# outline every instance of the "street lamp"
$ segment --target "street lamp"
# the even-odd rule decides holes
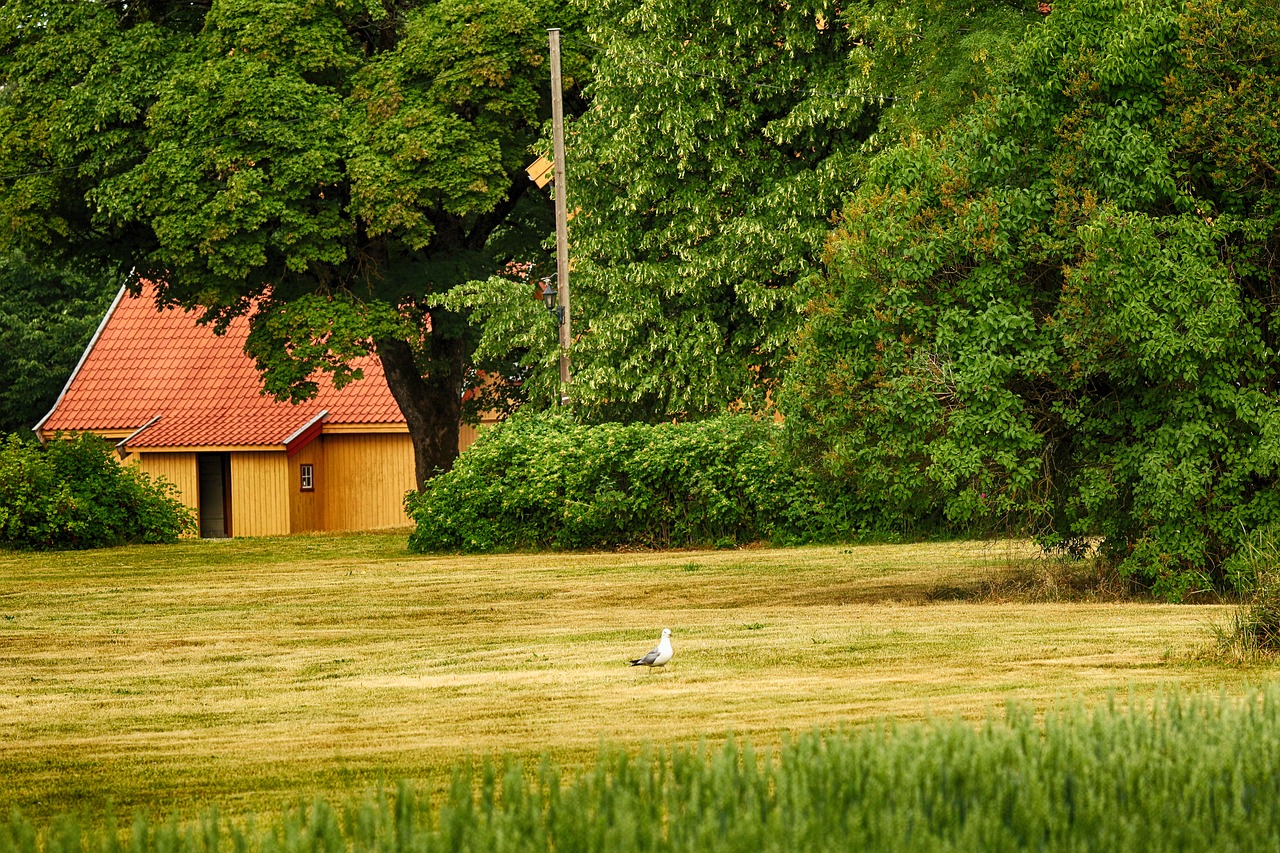
[[[564,323],[564,311],[562,306],[557,306],[558,291],[556,286],[552,283],[553,275],[541,279],[539,293],[547,310],[556,320],[558,325]]]

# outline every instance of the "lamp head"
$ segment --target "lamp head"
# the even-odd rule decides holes
[[[541,280],[541,286],[540,293],[545,306],[549,312],[555,313],[557,294],[557,289],[552,283],[551,276]]]

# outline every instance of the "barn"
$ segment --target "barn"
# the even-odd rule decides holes
[[[123,461],[175,484],[181,500],[196,512],[202,537],[267,536],[320,531],[366,530],[409,525],[402,503],[405,493],[415,487],[413,453],[406,423],[386,383],[379,361],[372,357],[359,362],[365,377],[338,390],[324,379],[314,400],[292,405],[262,394],[257,370],[243,349],[250,328],[246,318],[236,318],[223,336],[196,322],[194,313],[172,308],[157,312],[151,288],[134,297],[120,290],[52,409],[34,428],[40,439],[89,431],[114,442]],[[460,450],[474,440],[476,431],[463,427]]]

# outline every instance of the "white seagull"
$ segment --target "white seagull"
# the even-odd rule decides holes
[[[661,667],[670,661],[673,655],[673,650],[670,638],[671,633],[670,629],[663,629],[659,644],[644,656],[629,662],[631,666]]]

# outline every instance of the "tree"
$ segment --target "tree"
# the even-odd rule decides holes
[[[0,257],[0,432],[29,431],[52,406],[120,285],[107,274],[39,269],[17,254]]]
[[[780,375],[802,301],[796,285],[815,273],[831,217],[859,182],[865,161],[887,135],[930,129],[969,102],[984,78],[995,44],[1008,44],[1035,14],[1033,2],[961,2],[930,0],[884,4],[801,0],[785,3],[642,0],[609,0],[595,5],[588,34],[568,33],[565,42],[591,55],[589,107],[568,129],[567,156],[573,303],[573,398],[580,414],[599,419],[650,420],[704,416],[734,405],[761,406]],[[550,325],[522,286],[497,278],[454,295],[485,319],[484,352],[537,365],[524,386],[537,400],[554,401],[556,351]],[[960,22],[973,29],[957,39]]]
[[[248,350],[263,373],[265,390],[285,400],[313,394],[318,373],[329,372],[338,386],[357,377],[349,359],[376,350],[414,441],[418,483],[453,463],[464,386],[475,367],[466,313],[441,306],[437,295],[468,279],[483,278],[511,257],[536,252],[548,228],[544,204],[529,197],[523,168],[548,112],[545,29],[555,8],[548,0],[238,0],[63,3],[56,0],[12,0],[0,7],[0,245],[41,259],[93,258],[157,283],[160,303],[201,308],[202,320],[222,326],[238,313],[252,316]]]
[[[1031,25],[1040,21],[1045,13],[1045,4],[1039,0],[896,0],[890,3],[863,0],[843,5],[842,22],[856,35],[850,60],[857,75],[889,98],[877,131],[878,149],[918,136],[929,136],[937,133],[989,91],[1000,67],[1009,61],[1010,51]]]
[[[1248,531],[1280,521],[1280,414],[1275,321],[1280,234],[1273,165],[1280,161],[1276,105],[1280,89],[1280,24],[1267,4],[1253,0],[1169,0],[1140,4],[1109,0],[1060,3],[1019,49],[1000,86],[939,141],[913,140],[878,157],[827,246],[827,274],[808,306],[783,406],[800,453],[818,457],[863,500],[863,510],[901,522],[938,515],[955,524],[1029,527],[1044,545],[1081,553],[1095,540],[1123,572],[1173,599],[1207,585],[1245,584],[1239,551]]]

